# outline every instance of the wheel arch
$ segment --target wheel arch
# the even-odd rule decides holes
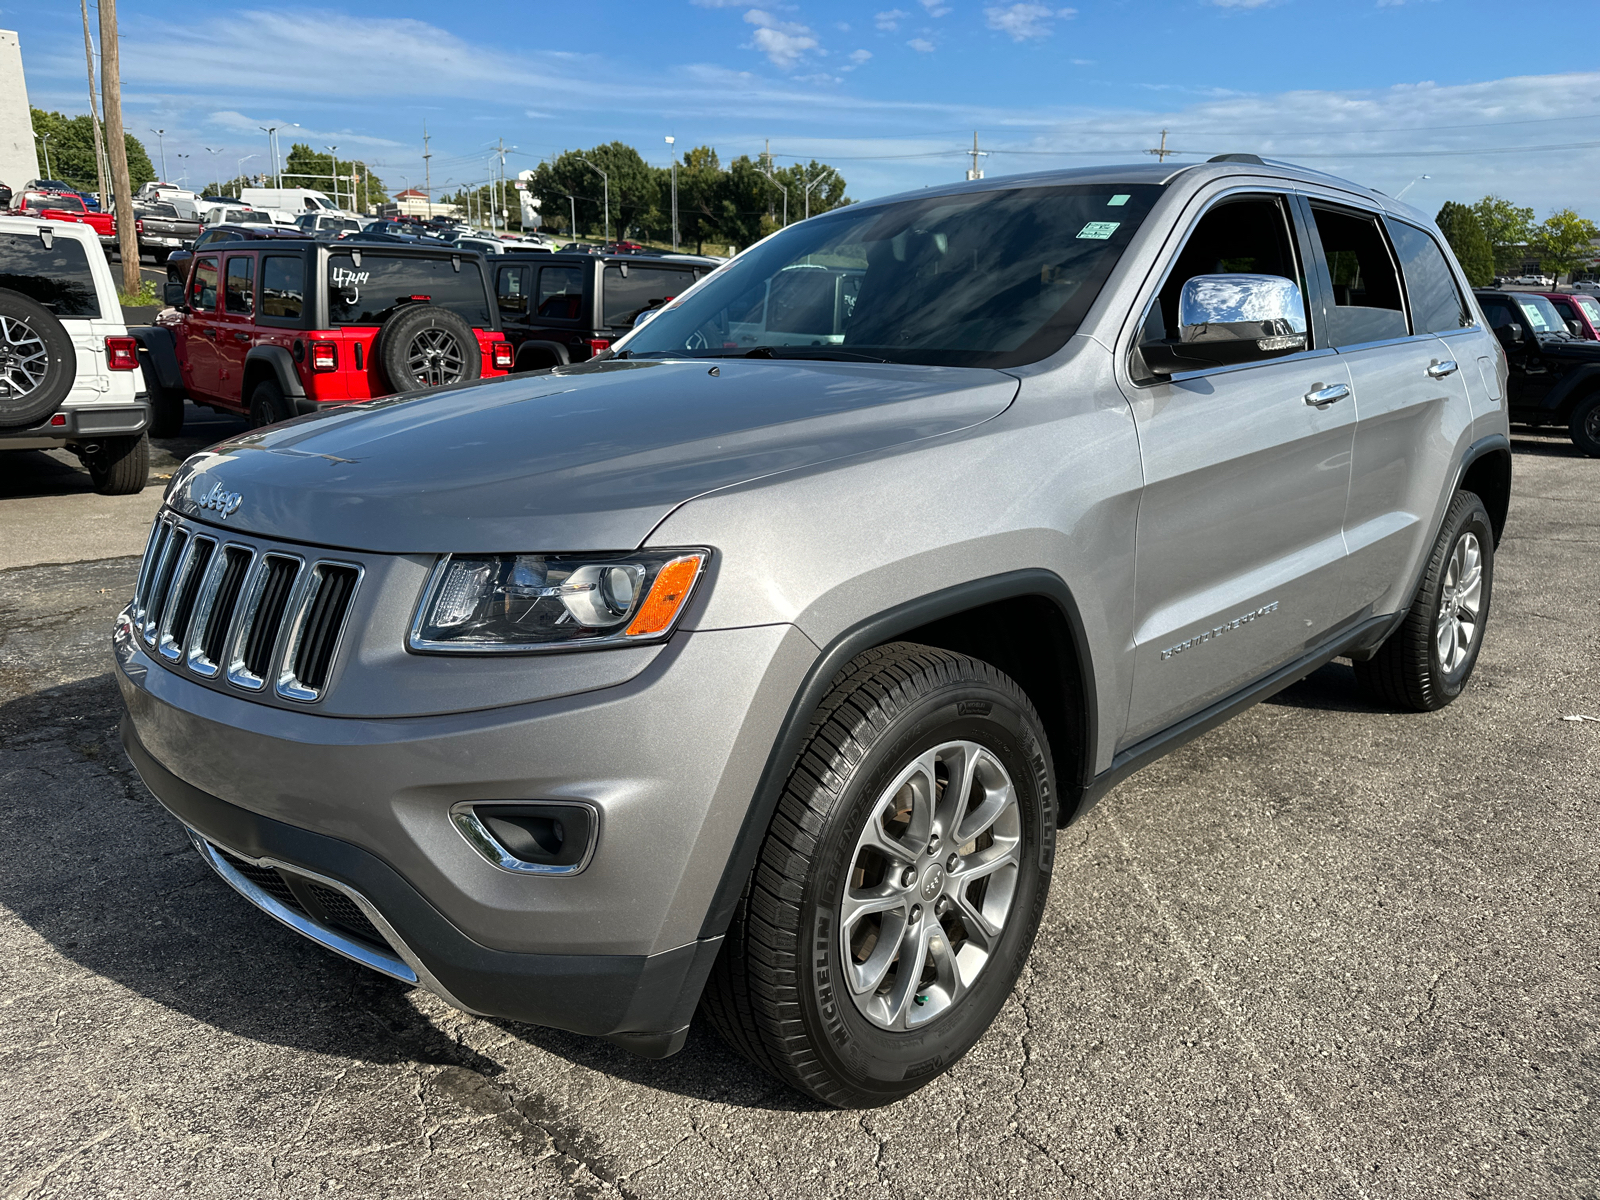
[[[246,355],[241,385],[240,404],[248,410],[255,387],[264,379],[270,378],[277,383],[285,398],[293,406],[296,416],[315,409],[314,403],[309,402],[289,351],[282,346],[254,346]]]
[[[1512,474],[1512,458],[1508,440],[1500,434],[1476,442],[1463,458],[1457,489],[1472,491],[1481,498],[1489,514],[1497,546],[1502,539],[1509,508]]]
[[[521,343],[517,348],[513,370],[517,372],[569,365],[570,357],[565,346],[558,342],[546,340],[529,340]],[[536,357],[548,357],[554,361],[533,366],[523,365]]]
[[[902,603],[861,620],[837,636],[815,660],[795,694],[770,752],[699,933],[701,938],[720,937],[729,924],[793,766],[803,749],[809,720],[842,667],[864,651],[895,641],[917,642],[982,659],[1013,678],[1030,697],[1047,731],[1059,794],[1059,825],[1067,825],[1081,809],[1092,770],[1099,720],[1091,654],[1077,602],[1065,582],[1052,571],[1032,567],[966,582]]]
[[[137,326],[128,328],[128,334],[136,340],[141,348],[140,361],[142,372],[147,380],[166,390],[183,393],[185,388],[176,354],[175,341],[171,330],[158,326]]]
[[[1576,405],[1584,398],[1600,389],[1600,363],[1587,363],[1568,373],[1545,397],[1538,407],[1548,413],[1556,413],[1564,421]]]

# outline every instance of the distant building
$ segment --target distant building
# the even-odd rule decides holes
[[[19,36],[15,31],[0,30],[0,180],[19,193],[27,182],[41,176],[21,56]]]
[[[426,193],[419,189],[410,188],[396,194],[393,202],[381,206],[381,215],[417,217],[425,219],[434,216],[461,216],[461,210],[459,205],[430,201]]]

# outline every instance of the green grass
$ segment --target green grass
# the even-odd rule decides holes
[[[150,280],[142,280],[137,291],[130,293],[119,291],[118,295],[119,303],[124,307],[145,307],[158,304],[160,299],[156,283]]]

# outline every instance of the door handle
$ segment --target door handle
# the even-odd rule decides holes
[[[202,330],[202,335],[210,339],[215,340],[216,332],[214,329],[205,326]]]
[[[233,336],[236,341],[242,343],[248,343],[250,339],[248,334],[241,332],[234,332]]]
[[[1442,379],[1457,371],[1459,365],[1453,360],[1445,360],[1441,361],[1435,360],[1427,369],[1427,375],[1434,379]]]
[[[1305,403],[1309,406],[1321,408],[1349,397],[1350,389],[1348,385],[1342,384],[1336,384],[1328,386],[1316,386],[1304,396]]]

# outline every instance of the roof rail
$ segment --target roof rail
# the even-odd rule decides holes
[[[1236,162],[1260,165],[1266,165],[1265,161],[1258,155],[1247,153],[1229,153],[1214,156],[1206,161],[1210,163]]]

